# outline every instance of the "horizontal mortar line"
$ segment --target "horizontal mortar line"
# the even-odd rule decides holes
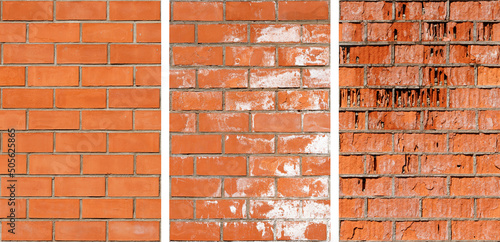
[[[170,47],[274,47],[278,48],[291,47],[330,47],[329,43],[290,43],[272,42],[268,43],[240,42],[234,42],[228,43],[222,42],[218,42],[204,43],[200,42],[198,43],[170,43]]]
[[[386,152],[375,152],[369,151],[371,152],[340,152],[339,156],[340,154],[341,156],[354,155],[384,155],[388,154],[395,155],[491,155],[500,154],[500,152],[394,152],[390,151]]]

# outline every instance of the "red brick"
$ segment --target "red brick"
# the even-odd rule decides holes
[[[22,130],[26,129],[26,112],[23,110],[1,110],[0,113],[0,129],[5,130],[9,130],[7,129],[13,128],[17,130]]]
[[[225,178],[224,185],[224,196],[227,197],[275,197],[275,184],[274,179],[270,178]]]
[[[424,129],[429,130],[444,130],[448,129],[455,130],[462,130],[475,129],[475,112],[471,111],[457,111],[443,112],[435,111],[429,112],[425,111],[423,119]]]
[[[363,68],[352,68],[340,67],[339,70],[339,76],[341,77],[339,80],[339,86],[363,86],[364,79],[364,73]]]
[[[77,23],[29,23],[29,42],[33,43],[40,42],[79,42],[80,38],[80,25]]]
[[[473,199],[463,199],[452,198],[448,199],[422,199],[422,217],[443,218],[447,217],[458,218],[472,218],[474,213],[474,203]]]
[[[157,111],[135,111],[135,129],[138,130],[161,130],[161,115],[160,110],[155,110]]]
[[[280,66],[324,66],[329,64],[329,47],[280,47],[278,50],[278,61]]]
[[[85,174],[134,174],[134,157],[131,155],[83,155],[82,162],[82,173]]]
[[[298,157],[283,157],[279,156],[271,157],[258,157],[252,156],[249,160],[249,167],[250,169],[249,174],[252,176],[298,176],[300,173],[300,163]]]
[[[401,20],[401,19],[408,20],[445,20],[446,16],[446,2],[397,2],[396,5],[396,19]]]
[[[202,132],[248,132],[249,128],[249,115],[242,113],[199,113],[199,131]]]
[[[396,222],[396,239],[401,240],[445,240],[448,236],[447,221],[418,221],[416,222],[412,221],[406,222]]]
[[[199,47],[189,46],[183,47],[185,46],[172,46],[173,60],[172,65],[223,65],[223,47],[213,47],[205,46]]]
[[[196,131],[196,115],[193,113],[170,113],[169,118],[170,132],[178,132],[191,133]]]
[[[174,176],[177,175],[193,175],[194,173],[194,162],[193,157],[170,157],[170,175]]]
[[[160,58],[161,50],[160,45],[152,45],[130,44],[117,44],[115,45],[110,45],[110,62],[113,64],[134,64],[138,63],[143,64],[161,64],[161,56]]]
[[[239,47],[226,47],[225,60],[225,64],[228,66],[263,66],[268,67],[275,66],[276,58],[275,51],[275,47],[265,47],[257,46],[258,47],[251,46],[249,47],[245,46]]]
[[[3,42],[25,42],[26,40],[26,24],[24,23],[0,23],[0,41]]]
[[[426,174],[472,174],[473,170],[473,157],[464,155],[426,155],[421,157],[421,173]],[[478,163],[479,166],[479,160]]]
[[[172,92],[172,110],[222,110],[222,92],[217,92]],[[230,94],[226,94],[226,97]]]
[[[135,71],[136,78],[135,82],[136,86],[160,86],[161,82],[161,67],[157,66],[136,66]]]
[[[106,222],[102,221],[103,222],[91,221],[93,222],[85,221],[86,222],[78,221],[57,221],[55,224],[55,238],[58,240],[79,240],[83,241],[92,240],[106,240]]]
[[[419,217],[419,199],[368,199],[368,217],[381,218],[414,218]]]
[[[307,156],[309,157],[303,157],[302,160],[302,174],[307,176],[308,175],[330,175],[330,158],[328,157],[311,157]]]
[[[367,35],[367,40],[370,41],[419,41],[419,23],[403,22],[398,22],[396,23],[371,23],[367,25],[368,32]]]
[[[28,69],[28,86],[59,86],[57,87],[66,86],[79,86],[79,74],[80,72],[78,67],[74,66],[29,66]]]
[[[495,2],[482,1],[480,2],[466,2],[462,3],[456,2],[450,3],[450,20],[487,20],[499,18],[500,14],[497,3]]]
[[[500,147],[496,146],[498,139],[497,134],[485,134],[481,133],[479,134],[450,134],[449,141],[449,147],[450,152],[497,152]]]
[[[223,239],[226,240],[272,240],[274,232],[273,231],[273,227],[272,223],[268,222],[224,222],[223,232],[224,230]]]
[[[223,2],[175,2],[173,5],[173,20],[178,21],[223,21]]]
[[[171,178],[171,196],[174,197],[221,197],[221,180],[217,178]],[[226,183],[229,179],[231,178],[226,178]]]
[[[160,2],[156,1],[114,1],[109,3],[109,19],[112,20],[160,20]]]
[[[196,166],[196,174],[199,175],[224,176],[245,176],[247,173],[247,163],[245,157],[197,157]]]
[[[30,218],[79,218],[80,204],[78,199],[30,199],[29,204],[29,214]]]
[[[446,85],[450,86],[469,85],[474,85],[474,69],[470,67],[465,67],[443,68],[427,67],[423,69],[423,78],[422,83],[425,85]]]
[[[252,130],[255,132],[301,132],[301,115],[298,113],[257,113],[252,115]]]
[[[61,2],[56,2],[56,19],[59,20],[106,20],[107,12],[107,3],[104,1],[94,1],[90,2],[86,1],[63,1]]]
[[[82,23],[82,41],[85,42],[133,42],[133,24],[123,23]]]
[[[195,27],[194,25],[186,24],[170,24],[169,27],[169,31],[170,33],[169,38],[169,42],[172,43],[193,43],[195,39]],[[182,2],[176,2],[176,4],[180,3]]]
[[[414,174],[418,173],[418,157],[413,155],[372,155],[366,157],[367,169],[367,173],[372,174]]]
[[[36,20],[40,21],[47,20],[53,20],[53,2],[51,1],[8,1],[3,3],[2,10],[2,20]]]
[[[225,135],[225,153],[232,154],[242,154],[246,153],[248,154],[275,153],[275,135],[262,135],[252,134],[250,135]]]
[[[27,199],[16,199],[15,205],[10,206],[9,204],[9,200],[7,199],[0,199],[0,217],[2,218],[6,218],[11,215],[11,211],[9,210],[12,208],[16,210],[12,213],[14,213],[16,218],[26,218],[27,208],[26,203]]]
[[[107,63],[107,57],[108,53],[107,50],[107,46],[103,44],[95,44],[91,45],[85,44],[74,44],[70,45],[66,44],[57,45],[57,62],[61,64],[103,64]]]
[[[110,177],[107,182],[108,190],[108,196],[113,197],[141,197],[143,196],[150,197],[159,196],[159,177]]]
[[[56,89],[56,99],[55,104],[57,108],[106,108],[106,89]]]
[[[343,20],[391,20],[393,15],[392,6],[393,4],[390,2],[342,2],[340,5],[340,19]]]
[[[300,217],[300,201],[296,200],[250,200],[250,218],[271,219],[281,218],[288,219],[295,219]]]
[[[81,115],[82,119],[82,130],[131,130],[133,123],[132,116],[132,111],[116,111],[106,110],[101,111],[95,110],[97,111],[82,111]]]
[[[196,206],[197,218],[208,219],[220,218],[224,219],[241,218],[246,218],[246,204],[245,200],[201,200],[196,202]]]
[[[391,51],[389,46],[355,46],[351,47],[341,47],[340,54],[340,64],[389,64],[391,60]]]
[[[161,218],[161,200],[159,199],[136,199],[136,217],[139,218],[157,218],[157,219]],[[170,212],[171,218],[175,218],[171,215],[176,214],[171,212]],[[172,200],[171,203],[172,205]]]
[[[201,88],[243,88],[248,86],[248,70],[232,69],[198,69],[198,86]]]
[[[247,24],[198,24],[198,43],[228,43],[247,42]]]
[[[345,22],[343,23],[339,23],[339,41],[352,42],[359,42],[364,40],[364,25],[360,23],[349,23]],[[313,36],[313,32],[310,31],[312,30],[306,30],[308,31],[304,33],[307,33],[308,37],[307,39],[313,38],[317,38],[319,37]],[[327,38],[326,35],[323,39],[329,42],[329,35]],[[327,31],[325,27],[323,31]],[[329,29],[328,32],[325,32],[329,34]]]
[[[500,163],[498,159],[498,155],[482,155],[480,156],[476,156],[476,160],[477,164],[476,165],[477,173],[480,174],[493,174],[500,173],[500,169],[497,167],[500,167]]]
[[[222,139],[221,135],[172,135],[171,142],[172,143],[171,152],[174,154],[179,154],[202,153],[222,153]]]
[[[364,199],[339,199],[339,217],[342,218],[361,218],[363,217],[365,204]]]
[[[46,197],[47,196],[51,196],[52,192],[52,179],[49,177],[17,177],[16,188],[16,196],[28,196],[33,197],[42,196]],[[0,194],[4,197],[9,197],[10,192],[7,188],[7,186],[3,186]],[[2,177],[1,180],[2,184],[9,184],[8,180],[11,179],[8,177]]]
[[[43,64],[54,63],[54,45],[50,44],[3,44],[3,60],[4,64],[13,64],[32,63],[36,64],[37,63]]]
[[[325,154],[329,152],[329,146],[328,148],[329,140],[329,136],[325,134],[320,134],[318,135],[280,135],[278,138],[278,153],[299,153],[303,154],[318,153],[323,153]]]
[[[160,155],[138,155],[136,158],[136,173],[139,174],[160,174],[161,172],[161,159]]]
[[[275,2],[226,2],[226,20],[252,20],[256,21],[261,20],[275,20],[276,17],[275,12]]]
[[[496,177],[474,177],[476,178],[470,177],[452,177],[451,180],[450,191],[450,195],[455,196],[497,196],[500,194],[499,185],[499,180],[500,178]]]
[[[169,72],[169,82],[170,80],[169,87],[172,88],[194,88],[196,85],[196,75],[195,70],[184,69],[180,69],[176,70],[172,68]]]
[[[329,101],[329,92],[322,90],[313,90],[311,91],[282,91],[278,92],[278,109],[281,110],[327,110],[329,107],[328,99]]]
[[[296,239],[319,240],[327,240],[327,223],[323,222],[312,222],[306,221],[308,222],[292,221],[278,221],[277,224],[277,234],[276,236],[278,240],[291,240]]]
[[[170,240],[209,240],[216,241],[220,240],[220,223],[216,222],[170,222]]]
[[[299,43],[301,38],[300,33],[300,25],[292,24],[278,24],[274,25],[268,24],[255,24],[251,25],[250,32],[250,39],[252,43]]]
[[[77,175],[80,174],[80,155],[39,155],[30,155],[30,174],[73,174]]]
[[[228,110],[242,111],[251,110],[275,110],[275,92],[267,91],[236,91],[234,92],[225,92],[225,109]]]
[[[9,66],[1,66],[0,69],[0,86],[24,86],[25,84],[25,67]],[[1,32],[1,28],[0,26],[0,30]]]
[[[3,96],[2,105],[3,108],[51,108],[53,105],[53,90],[47,89],[2,89]]]
[[[414,152],[444,152],[447,150],[446,139],[446,135],[442,134],[395,134],[394,139],[395,144],[394,145],[396,152],[407,152],[409,151]]]
[[[82,218],[132,218],[133,214],[133,199],[82,199]]]
[[[308,88],[323,88],[321,87],[329,88],[330,86],[330,70],[328,69],[316,68],[313,68],[309,69],[304,69],[303,72],[303,87]]]
[[[43,132],[45,133],[16,133],[16,139],[15,144],[16,152],[53,152],[53,133],[49,133]],[[3,142],[3,152],[7,152],[8,149],[7,142]],[[8,134],[4,132],[2,140],[8,140]]]
[[[442,196],[446,195],[446,178],[396,178],[395,181],[395,195],[398,196]]]
[[[250,87],[255,88],[283,88],[300,87],[300,69],[255,69],[250,71]]]
[[[392,239],[392,222],[388,221],[341,221],[340,234],[340,239],[345,240],[378,240],[387,241]]]
[[[392,151],[392,134],[374,134],[340,133],[340,152],[387,152]]]
[[[378,130],[416,130],[420,129],[420,112],[370,112],[368,116],[369,121],[368,126],[369,129]]]
[[[494,198],[485,198],[483,199],[477,199],[477,216],[480,218],[496,218],[500,215],[500,211],[497,204],[498,204],[499,200]]]
[[[327,20],[329,17],[329,11],[328,2],[322,1],[286,1],[278,3],[278,19],[281,20]]]
[[[500,232],[494,228],[500,227],[500,221],[451,221],[452,239],[455,240],[496,240],[500,239]],[[483,231],[479,234],[478,231]]]
[[[193,201],[189,200],[170,200],[170,219],[192,219],[194,216]],[[175,222],[171,222],[171,225],[176,223]]]
[[[325,178],[279,178],[277,183],[278,193],[278,197],[328,197],[328,180]]]
[[[383,177],[379,178],[340,178],[340,195],[343,196],[389,196],[392,192],[392,179],[388,177]]]
[[[160,91],[158,88],[154,88],[148,89],[142,88],[140,89],[136,88],[134,89],[110,89],[108,92],[108,102],[110,108],[159,108],[160,104]]]
[[[415,86],[419,84],[419,67],[373,67],[368,69],[367,77],[367,81],[368,85],[379,86]]]
[[[499,85],[500,83],[500,68],[479,67],[478,67],[478,77],[477,82],[478,80],[478,85]]]
[[[43,130],[52,129],[79,129],[80,123],[79,121],[80,117],[80,113],[77,111],[29,111],[29,124],[28,122],[29,129],[45,129]]]
[[[159,152],[160,140],[159,133],[109,133],[109,152]]]
[[[329,132],[330,130],[330,114],[328,113],[305,113],[303,117],[303,128],[305,132]]]
[[[2,224],[2,239],[5,240],[52,240],[52,233],[53,229],[52,225],[52,221],[16,221],[16,234],[9,233],[10,226],[8,225],[9,221],[3,221]]]
[[[54,183],[55,191],[54,193],[56,197],[60,196],[67,197],[93,196],[105,196],[106,185],[104,177],[54,177]]]
[[[16,164],[16,174],[26,174],[27,168],[27,156],[25,155],[16,154],[15,160]],[[0,174],[8,174],[11,172],[8,172],[8,167],[9,159],[12,159],[6,154],[4,155],[0,155],[0,170]],[[1,166],[2,164],[3,166],[2,168]]]
[[[106,139],[106,133],[56,133],[55,140],[56,138],[56,152],[106,152]]]
[[[160,43],[161,41],[161,24],[157,23],[140,23],[136,24],[136,39],[139,43],[143,42],[156,43]]]

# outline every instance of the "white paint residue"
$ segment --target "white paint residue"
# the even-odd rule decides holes
[[[189,72],[184,70],[175,70],[176,74],[177,74],[176,77],[177,79],[181,80],[182,84],[177,87],[180,88],[187,88],[192,87],[192,82],[191,84],[190,79],[194,76],[191,76]]]
[[[270,51],[265,51],[264,54],[262,62],[263,66],[274,66],[275,64],[275,53]]]
[[[257,225],[257,230],[262,233],[262,234],[263,239],[266,233],[265,224],[262,222],[258,222]]]
[[[275,25],[270,25],[263,29],[261,29],[259,33],[260,35],[257,39],[257,43],[281,42],[299,42],[300,40],[300,27],[298,26],[294,26],[290,27],[282,26],[279,27]]]
[[[305,233],[310,223],[308,222],[291,222],[286,224],[282,223],[278,224],[277,229],[278,240],[284,237],[290,238],[288,239],[292,240],[306,240]]]
[[[329,217],[330,205],[327,203],[322,203],[314,201],[304,201],[303,211],[305,219],[306,218],[327,218]]]
[[[271,72],[270,71],[269,75],[263,76],[259,76],[257,72],[252,72],[250,77],[251,83],[250,81],[250,86],[256,88],[267,88],[290,87],[298,87],[300,84],[300,72],[296,70],[291,71],[285,70],[286,71],[280,70],[275,70]]]
[[[265,214],[266,219],[267,218],[299,218],[300,214],[299,209],[299,201],[295,200],[291,201],[252,201],[252,211],[249,212],[252,214],[254,213],[253,208],[258,208],[262,206],[268,206],[273,208]]]
[[[232,205],[230,206],[230,210],[234,215],[236,212],[236,207]]]
[[[235,132],[240,130],[239,128],[234,126],[229,123],[228,122],[229,119],[240,115],[238,114],[217,114],[215,115],[210,115],[210,118],[212,118],[215,120],[219,130],[233,131]]]
[[[235,110],[240,111],[245,111],[252,110],[253,108],[251,107],[256,106],[257,106],[255,109],[258,110],[270,110],[274,109],[274,100],[272,95],[265,95],[269,93],[265,92],[267,93],[257,94],[258,96],[255,98],[259,101],[258,102],[251,100],[239,102],[235,102]],[[247,95],[247,93],[246,93],[242,95]]]
[[[330,70],[328,69],[309,69],[309,74],[307,77],[309,80],[309,85],[304,84],[305,87],[328,86],[329,84]]]
[[[323,134],[321,135],[317,135],[305,148],[305,153],[328,153],[329,147],[329,139],[328,135]]]
[[[252,179],[248,179],[242,178],[236,181],[236,192],[232,194],[228,194],[225,190],[225,196],[230,197],[246,197],[247,195],[245,191],[246,191],[252,188],[256,183]],[[260,193],[259,196],[263,197],[267,197],[274,196],[274,189],[273,183],[270,183],[268,188],[267,191]]]
[[[283,167],[284,173],[278,170],[276,171],[276,175],[283,176],[296,176],[300,175],[300,170],[298,164],[295,164],[285,163]]]
[[[244,145],[249,145],[253,147],[262,146],[269,146],[274,147],[274,136],[272,139],[256,138],[250,138],[246,136],[237,135],[236,138],[238,141],[240,143]]]
[[[310,48],[297,49],[297,51],[302,51],[295,58],[295,65],[301,66],[310,65],[323,65],[328,62],[329,56],[328,58],[328,53],[327,49],[316,47],[308,47]],[[316,52],[317,50],[319,53],[318,55]]]

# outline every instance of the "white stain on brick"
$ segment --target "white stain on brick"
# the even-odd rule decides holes
[[[329,58],[327,49],[316,47],[311,47],[307,48],[297,49],[295,50],[300,52],[295,58],[294,64],[299,66],[312,65],[323,65],[327,63]]]
[[[193,87],[193,81],[190,80],[193,78],[193,77],[189,71],[183,70],[175,70],[176,78],[176,79],[180,80],[182,84],[179,84],[178,88],[188,88]]]
[[[232,194],[227,193],[227,191],[224,192],[225,196],[228,197],[246,197],[247,195],[245,191],[252,189],[256,184],[256,180],[241,178],[242,179],[237,179],[236,184],[236,192]],[[267,189],[262,189],[259,195],[261,197],[267,197],[274,196],[274,187],[273,183],[270,183]]]
[[[234,104],[234,110],[241,111],[246,111],[254,109],[257,106],[255,109],[264,110],[270,110],[274,109],[274,99],[272,95],[268,95],[267,96],[268,92],[264,93],[260,93],[254,94],[252,95],[258,95],[256,98],[260,101],[256,102],[252,100],[244,101],[236,101]],[[247,95],[249,94],[247,93],[243,93],[242,96]]]
[[[264,223],[262,222],[258,222],[256,227],[259,232],[261,232],[263,238],[264,238],[267,232],[266,231],[266,227]]]
[[[256,42],[258,43],[281,42],[300,42],[300,26],[285,26],[269,25],[262,29],[258,30],[259,37],[258,35]]]
[[[327,218],[329,217],[330,205],[327,203],[322,203],[314,201],[304,201],[303,210],[304,218]]]
[[[328,153],[329,147],[329,139],[328,135],[322,134],[321,135],[317,135],[305,148],[305,152],[308,153]]]
[[[250,87],[257,88],[268,88],[291,87],[296,87],[300,86],[300,72],[297,70],[288,71],[290,70],[274,70],[270,71],[265,72],[259,71],[252,72],[250,76]],[[269,73],[266,75],[261,75],[264,73]]]
[[[310,223],[308,222],[297,222],[293,223],[279,223],[277,227],[277,238],[280,239],[284,237],[286,237],[290,239],[291,240],[306,240],[306,238],[305,233]]]
[[[268,206],[273,208],[265,214],[264,217],[269,218],[300,218],[299,201],[297,200],[284,200],[280,201],[252,201],[250,215],[256,212],[253,210],[263,206]]]
[[[228,122],[229,119],[241,116],[238,114],[233,114],[220,114],[210,115],[210,119],[211,117],[215,122],[211,124],[215,124],[219,127],[216,127],[220,130],[230,131],[234,131],[235,132],[240,131],[240,128],[233,126],[235,125],[230,123],[232,122]]]
[[[305,72],[304,76],[304,79],[307,79],[307,84],[305,81],[304,83],[304,87],[318,87],[329,86],[330,69],[308,69],[307,74]]]

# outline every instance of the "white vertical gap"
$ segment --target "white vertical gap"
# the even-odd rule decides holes
[[[340,7],[339,0],[332,0],[330,3],[330,79],[330,130],[330,156],[331,160],[330,171],[330,235],[330,241],[340,241],[339,203],[339,102],[340,98],[339,81],[339,18]]]
[[[169,167],[169,152],[170,154],[169,145],[170,141],[169,140],[170,135],[169,132],[169,58],[169,25],[170,13],[169,8],[170,0],[161,0],[161,132],[160,137],[161,145],[160,149],[161,155],[161,190],[160,188],[161,196],[161,219],[160,236],[162,242],[166,241],[170,241],[169,226],[169,196],[170,192]]]

